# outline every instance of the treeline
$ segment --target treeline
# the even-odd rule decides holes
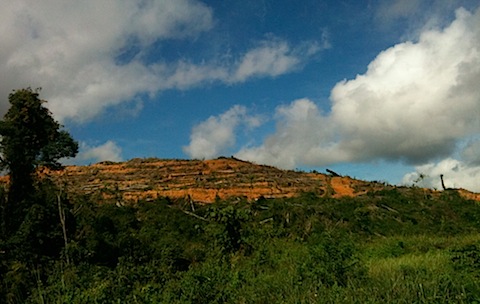
[[[445,303],[471,303],[480,299],[480,210],[477,203],[463,199],[455,192],[445,192],[439,198],[425,197],[423,191],[415,189],[376,192],[364,197],[339,199],[320,198],[307,193],[297,198],[269,200],[261,199],[255,202],[228,201],[207,205],[193,205],[186,201],[171,201],[167,199],[119,206],[92,201],[87,197],[67,195],[45,180],[39,187],[36,196],[39,203],[36,214],[25,219],[20,232],[11,239],[2,240],[1,267],[2,279],[0,293],[3,302],[10,303]],[[65,223],[57,206],[60,197]],[[67,232],[66,243],[63,232],[64,226]]]

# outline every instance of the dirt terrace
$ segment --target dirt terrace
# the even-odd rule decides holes
[[[43,174],[49,175],[60,185],[64,185],[72,192],[97,195],[104,200],[113,202],[123,200],[137,201],[141,199],[153,200],[158,197],[183,198],[188,198],[193,201],[205,203],[214,202],[216,198],[227,199],[232,197],[253,200],[261,197],[270,198],[280,198],[291,197],[302,192],[311,192],[324,196],[338,197],[360,195],[372,190],[384,189],[384,184],[356,180],[346,177],[336,177],[319,173],[309,173],[278,169],[270,166],[258,165],[233,158],[221,158],[213,160],[181,160],[135,159],[121,163],[104,162],[88,166],[69,166],[58,172],[44,171]]]

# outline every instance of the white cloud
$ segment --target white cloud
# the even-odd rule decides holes
[[[181,89],[181,90],[200,85],[206,82],[223,81],[228,81],[229,77],[229,72],[227,68],[219,66],[215,66],[214,64],[202,64],[200,65],[184,61],[180,61],[174,66],[167,67],[169,66],[156,65],[155,68],[159,74],[164,74],[165,76],[164,84],[162,89],[173,88]]]
[[[446,156],[453,152],[457,140],[479,130],[479,118],[476,112],[480,104],[480,91],[477,84],[480,79],[480,10],[474,16],[462,9],[457,11],[457,19],[448,27],[442,31],[425,31],[420,37],[418,43],[405,42],[397,45],[381,53],[369,66],[366,74],[358,76],[353,80],[338,83],[332,91],[332,118],[340,129],[342,136],[339,148],[350,152],[350,159],[361,160],[379,157],[390,159],[402,159],[412,163],[420,163],[436,157]]]
[[[68,161],[70,163],[81,163],[83,164],[87,162],[94,163],[102,161],[112,161],[117,162],[122,161],[122,149],[113,141],[109,140],[103,144],[96,146],[90,146],[83,142],[80,143],[79,152],[77,156],[73,159]]]
[[[311,43],[306,47],[293,49],[284,41],[277,40],[273,40],[263,41],[260,46],[246,53],[240,61],[236,70],[233,74],[231,81],[234,82],[242,82],[251,77],[271,76],[272,77],[284,74],[298,68],[302,61],[303,57],[311,55],[317,52],[320,48],[317,44]]]
[[[470,139],[458,145],[462,148],[456,157],[449,157],[437,162],[430,162],[426,164],[415,167],[414,171],[407,174],[403,177],[402,184],[409,185],[415,184],[421,187],[427,187],[431,188],[442,189],[440,175],[444,175],[445,186],[449,188],[462,188],[476,192],[480,192],[480,186],[478,182],[480,178],[480,140],[476,139]],[[422,179],[418,178],[422,175]]]
[[[480,9],[473,14],[463,9],[459,9],[453,22],[443,29],[422,31],[417,42],[400,43],[380,53],[370,64],[366,73],[353,79],[339,82],[331,92],[332,109],[328,115],[321,114],[314,102],[308,100],[294,101],[291,105],[277,109],[278,130],[259,147],[242,149],[237,155],[258,162],[274,164],[281,167],[290,168],[301,165],[323,165],[341,162],[360,162],[378,159],[399,160],[415,165],[450,156],[455,151],[457,142],[480,131],[480,85]]]
[[[476,165],[472,166],[460,160],[452,158],[447,158],[437,163],[429,163],[425,165],[415,167],[415,171],[404,176],[402,183],[406,185],[417,185],[421,187],[425,187],[438,189],[442,189],[440,175],[443,175],[444,183],[447,188],[461,188],[476,192],[480,192],[480,186],[478,182],[480,175],[480,166]],[[419,181],[420,173],[425,177]]]
[[[277,76],[297,68],[316,51],[313,43],[307,43],[311,48],[292,48],[285,42],[277,39],[267,40],[238,58],[238,62],[231,62],[224,65],[217,65],[215,57],[201,64],[192,63],[186,59],[178,62],[165,62],[161,60],[147,64],[143,60],[147,50],[155,44],[162,43],[167,39],[195,39],[203,32],[209,31],[214,26],[213,11],[198,0],[137,1],[133,0],[86,0],[68,4],[60,0],[20,0],[4,3],[0,12],[2,45],[0,52],[0,73],[3,77],[0,83],[0,95],[6,99],[11,90],[28,86],[43,87],[42,97],[49,101],[48,105],[59,121],[68,118],[80,121],[88,120],[109,107],[133,100],[140,94],[154,95],[165,89],[185,89],[207,82],[218,81],[228,83],[243,81],[250,77]],[[117,59],[132,49],[138,51],[122,62]],[[7,104],[0,104],[0,111],[5,111]]]
[[[129,99],[141,92],[155,93],[158,88],[159,77],[136,59],[124,65],[116,64],[115,58],[131,41],[135,41],[143,47],[162,39],[195,35],[212,27],[212,12],[208,7],[194,0],[139,1],[96,1],[90,0],[72,3],[56,0],[39,1],[27,0],[6,3],[2,8],[0,15],[2,22],[0,33],[2,37],[2,49],[0,53],[0,73],[6,76],[0,85],[0,92],[4,97],[13,89],[26,86],[43,87],[43,96],[50,101],[49,106],[59,119],[69,117],[81,120],[92,117],[107,106],[116,104]]]
[[[261,123],[260,117],[256,116],[251,116],[247,114],[247,110],[244,106],[236,105],[217,117],[213,116],[195,126],[190,137],[190,144],[183,148],[184,152],[193,158],[205,158],[207,159],[215,157],[227,152],[235,145],[236,139],[235,132],[239,126],[244,126],[247,128],[253,128],[258,127]]]
[[[235,62],[228,65],[218,65],[214,63],[195,64],[187,61],[181,61],[173,66],[157,65],[153,67],[157,74],[166,75],[163,81],[163,89],[171,88],[184,89],[200,85],[206,82],[211,82],[218,81],[231,84],[242,82],[255,77],[274,77],[294,71],[302,67],[308,59],[323,49],[313,42],[306,42],[298,48],[291,48],[289,44],[285,41],[274,38],[269,40],[260,41],[258,47],[255,47],[239,57]]]
[[[318,144],[327,142],[331,137],[331,130],[325,127],[329,125],[328,118],[322,116],[317,106],[311,101],[307,99],[299,99],[286,106],[282,106],[278,107],[275,114],[275,118],[277,122],[277,128],[276,133],[267,138],[262,146],[254,148],[245,148],[236,153],[237,157],[254,161],[258,163],[266,163],[280,167],[287,168],[293,168],[300,163],[308,163],[310,160],[310,153],[316,149]],[[323,156],[328,157],[328,155]]]

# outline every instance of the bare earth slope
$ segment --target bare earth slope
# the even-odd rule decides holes
[[[351,196],[363,194],[371,190],[376,190],[384,188],[383,184],[356,180],[346,177],[338,177],[317,173],[310,173],[282,170],[270,166],[258,165],[232,158],[220,158],[213,160],[181,160],[135,159],[121,163],[104,162],[88,166],[67,166],[64,170],[56,172],[43,170],[43,173],[51,177],[60,185],[65,185],[69,190],[77,193],[96,194],[109,201],[118,201],[122,199],[137,201],[141,199],[151,200],[158,197],[183,198],[189,198],[194,201],[203,203],[214,202],[216,198],[225,199],[236,197],[252,200],[260,197],[271,198],[281,198],[294,196],[302,192],[312,192],[322,196],[327,195],[332,197]]]
[[[254,200],[261,197],[270,198],[280,198],[291,197],[303,192],[312,192],[322,196],[338,197],[363,195],[370,191],[393,188],[382,183],[356,180],[349,177],[339,177],[318,173],[309,173],[286,170],[281,170],[271,166],[259,165],[233,158],[220,158],[213,160],[172,160],[150,159],[135,159],[121,163],[104,162],[88,166],[69,166],[61,171],[53,172],[44,170],[42,174],[48,175],[60,185],[66,186],[69,191],[93,195],[111,202],[118,202],[122,200],[137,201],[141,199],[152,200],[158,197],[168,197],[173,199],[186,198],[196,202],[207,203],[216,201],[214,199],[243,198]],[[462,195],[472,199],[479,199],[478,195],[464,190],[459,190]]]

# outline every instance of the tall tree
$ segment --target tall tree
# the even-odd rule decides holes
[[[10,107],[0,124],[0,151],[1,157],[0,164],[1,168],[8,171],[10,178],[10,183],[6,205],[4,209],[4,223],[10,232],[18,228],[29,207],[28,200],[34,192],[34,174],[37,167],[42,166],[57,169],[61,167],[58,159],[66,157],[74,157],[78,151],[78,145],[66,131],[62,130],[62,126],[53,118],[51,113],[44,105],[46,101],[39,99],[38,90],[34,91],[29,88],[13,91],[9,96]]]

